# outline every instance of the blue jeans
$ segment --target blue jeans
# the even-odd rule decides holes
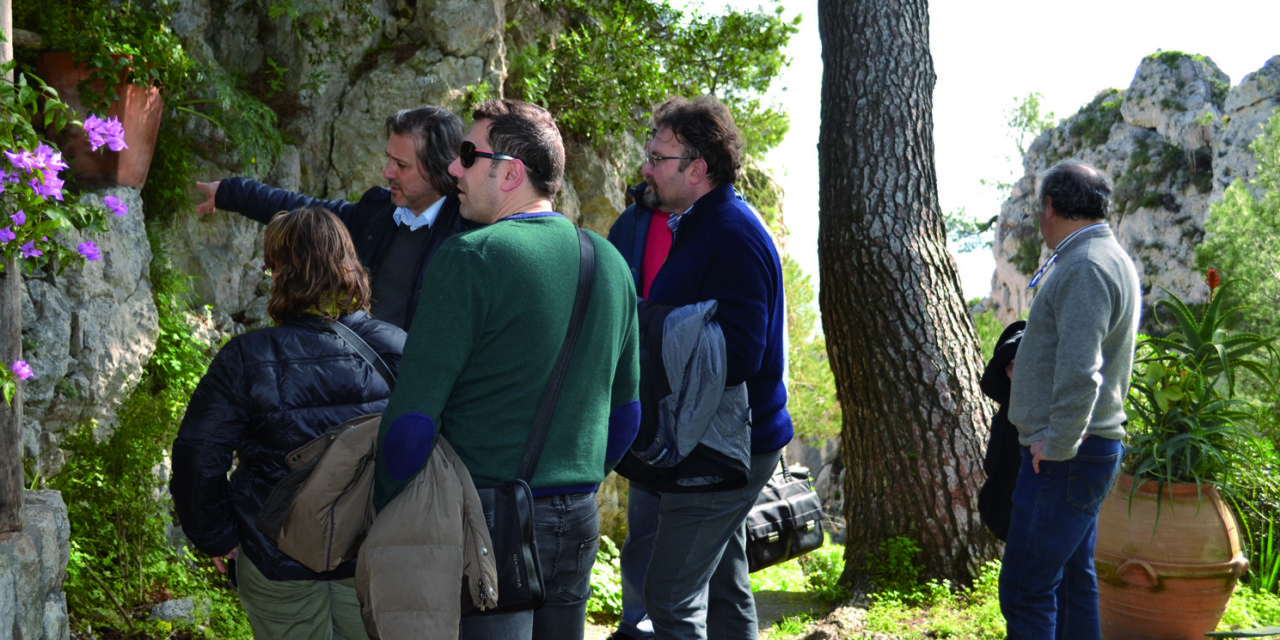
[[[524,611],[507,614],[463,617],[460,626],[460,640],[581,640],[584,634],[586,607],[590,594],[591,569],[596,557],[599,533],[599,520],[595,492],[536,498],[534,502],[534,526],[540,566],[546,591],[546,601],[542,607],[534,611]]]
[[[661,504],[661,496],[632,483],[629,489],[627,518],[629,531],[620,553],[620,560],[623,610],[618,630],[626,635],[639,639],[653,637],[653,627],[645,611],[643,591],[644,579],[653,551],[654,540],[657,533]]]
[[[1094,562],[1097,517],[1102,502],[1117,475],[1125,450],[1121,441],[1095,437],[1084,438],[1075,457],[1065,461],[1040,461],[1040,473],[1034,473],[1029,448],[1022,447],[1023,458],[1013,498],[1013,513],[1000,576],[999,595],[1009,640],[1096,640],[1100,638],[1097,583]]]
[[[754,640],[757,636],[756,610],[750,587],[745,546],[745,520],[761,490],[778,465],[779,451],[752,456],[747,486],[736,490],[701,493],[666,493],[661,495],[660,512],[652,552],[643,586],[645,608],[653,624],[655,636],[664,640]]]

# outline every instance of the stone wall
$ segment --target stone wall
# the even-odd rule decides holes
[[[57,491],[27,491],[24,496],[25,527],[21,532],[0,535],[0,637],[16,640],[66,640],[69,636],[66,601],[61,589],[66,576],[65,568],[70,554],[69,540],[70,528],[66,508]]]
[[[1039,178],[1059,161],[1073,159],[1092,164],[1110,176],[1115,188],[1110,222],[1137,265],[1145,293],[1144,318],[1151,322],[1150,308],[1164,287],[1191,303],[1203,301],[1208,294],[1201,275],[1194,268],[1194,247],[1201,242],[1207,209],[1235,179],[1254,177],[1255,163],[1248,146],[1280,104],[1280,56],[1271,58],[1262,69],[1246,76],[1237,86],[1208,58],[1165,52],[1143,59],[1128,90],[1104,92],[1073,116],[1037,137],[1023,160],[1024,175],[1015,185],[1011,197],[1003,204],[995,232],[996,270],[987,304],[1003,322],[1010,322],[1030,307],[1029,280],[1050,253],[1040,238],[1037,224],[1038,204],[1035,196]]]

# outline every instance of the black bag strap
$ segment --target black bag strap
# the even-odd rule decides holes
[[[391,389],[395,388],[396,378],[388,366],[378,354],[355,332],[340,321],[336,320],[326,326],[344,340],[359,355],[378,372]]]
[[[577,229],[580,248],[580,268],[577,291],[566,336],[540,402],[520,466],[517,478],[529,482],[535,473],[564,380],[565,375],[583,323],[594,277],[595,255],[593,242],[584,230]]]

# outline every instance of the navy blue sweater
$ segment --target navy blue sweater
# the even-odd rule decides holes
[[[719,301],[715,319],[723,329],[728,355],[727,386],[746,381],[752,413],[752,454],[778,450],[793,438],[792,422],[786,408],[785,365],[786,354],[784,285],[781,264],[772,239],[755,214],[737,196],[732,185],[723,185],[704,195],[680,221],[668,258],[650,286],[650,302],[680,306],[711,299]]]
[[[397,229],[393,214],[396,208],[387,189],[382,187],[373,187],[366,191],[358,202],[317,199],[270,186],[242,177],[222,179],[215,195],[216,208],[238,213],[266,225],[276,213],[311,206],[321,206],[335,213],[347,227],[361,262],[369,272],[371,279],[375,278]],[[446,238],[473,227],[459,213],[459,201],[456,195],[449,195],[446,199],[434,223],[429,230],[432,237],[424,249],[416,277],[416,282],[409,294],[404,318],[381,318],[407,331],[412,323],[421,287],[422,276],[436,251]]]

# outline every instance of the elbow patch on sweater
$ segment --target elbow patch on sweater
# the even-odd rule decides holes
[[[625,404],[621,405],[611,412],[608,425],[608,436],[605,460],[611,462],[620,460],[632,443],[638,431],[640,422],[640,400],[633,400]]]
[[[431,452],[436,431],[434,421],[431,417],[421,413],[412,412],[403,414],[396,419],[387,430],[384,437],[380,454],[390,477],[396,481],[404,480],[412,476],[424,466]]]

